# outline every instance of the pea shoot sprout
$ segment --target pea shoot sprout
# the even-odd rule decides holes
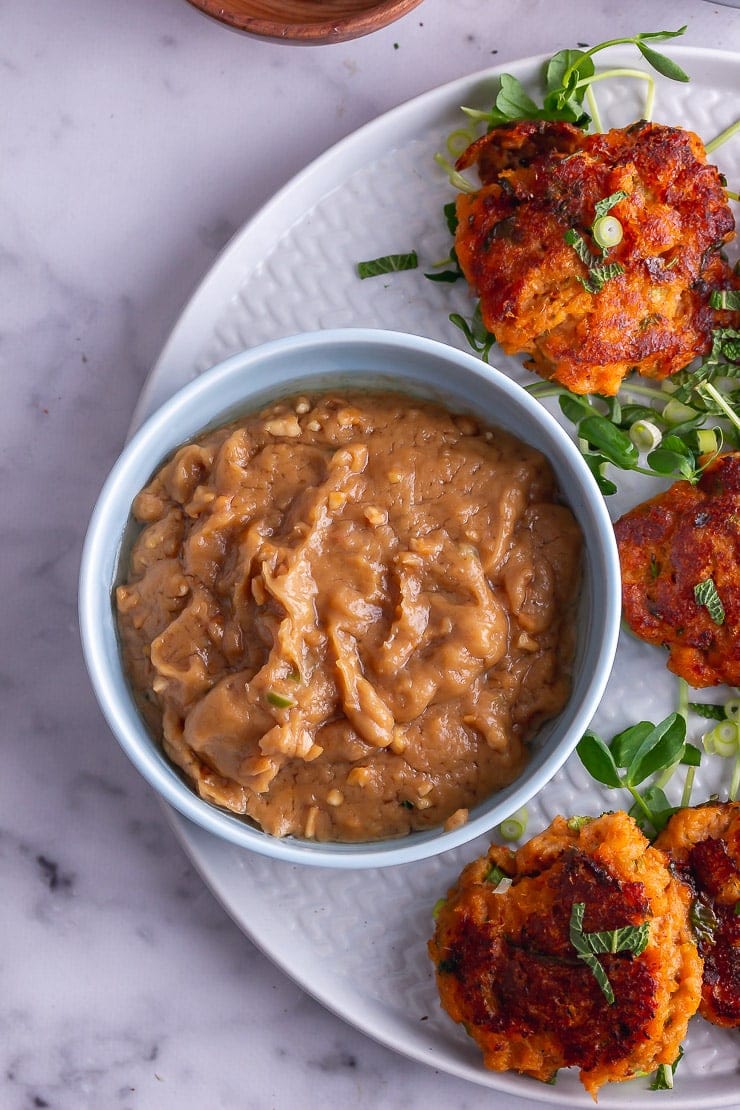
[[[711,154],[718,148],[740,131],[740,118],[721,132],[713,139],[704,145],[707,154]]]
[[[513,880],[498,865],[492,866],[484,877],[484,881],[492,885],[494,894],[504,894],[511,886]]]

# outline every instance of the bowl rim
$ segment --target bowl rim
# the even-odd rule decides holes
[[[147,419],[128,441],[108,474],[92,512],[82,551],[79,581],[79,623],[84,659],[100,708],[117,741],[142,776],[167,803],[201,827],[235,845],[293,863],[355,869],[408,863],[452,850],[493,829],[545,787],[571,753],[593,717],[605,689],[615,658],[621,615],[621,582],[616,541],[606,505],[578,448],[558,421],[519,384],[473,355],[428,338],[373,328],[338,328],[289,336],[234,354],[181,387]],[[269,402],[251,384],[250,370],[274,362],[298,362],[299,355],[311,352],[347,362],[344,374],[360,373],[351,361],[369,349],[377,359],[385,353],[396,355],[400,392],[416,381],[411,370],[411,359],[435,359],[460,373],[482,380],[480,386],[502,394],[529,418],[530,428],[513,432],[528,442],[527,430],[543,434],[545,444],[537,443],[553,465],[553,449],[575,483],[596,549],[585,546],[591,579],[600,583],[599,605],[587,634],[599,645],[575,705],[576,679],[568,702],[554,722],[566,721],[568,726],[538,767],[529,773],[532,761],[514,783],[479,803],[466,824],[455,830],[431,829],[385,840],[348,843],[306,841],[292,837],[278,838],[201,799],[181,777],[150,736],[131,695],[120,658],[112,600],[114,578],[133,497],[177,446],[230,419],[239,411],[219,399],[229,385],[243,380],[238,407],[245,413]],[[212,415],[184,436],[172,434],[178,420],[202,407]],[[270,391],[273,397],[301,392],[301,380],[287,375]],[[339,377],[342,371],[328,365],[328,376]],[[567,500],[573,505],[574,488],[567,489]],[[495,426],[495,415],[485,417]]]
[[[282,21],[264,16],[252,16],[228,11],[222,0],[188,0],[191,5],[206,15],[235,30],[280,42],[293,42],[318,45],[342,42],[363,36],[384,28],[421,4],[423,0],[382,0],[378,3],[368,4],[354,12],[334,18],[324,14],[320,19]]]

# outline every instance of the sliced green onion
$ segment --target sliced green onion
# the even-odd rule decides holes
[[[435,921],[437,920],[442,909],[446,903],[446,899],[444,897],[440,897],[435,903],[432,910],[432,916]]]
[[[656,1075],[656,1089],[667,1089],[672,1090],[674,1086],[674,1079],[673,1070],[670,1064],[663,1064],[658,1067]]]
[[[740,698],[735,697],[727,700],[723,706],[726,718],[731,721],[738,723],[740,723]]]
[[[726,720],[719,723],[702,737],[704,745],[706,751],[711,754],[716,754],[724,758],[730,757],[740,751],[740,726],[734,721]]]
[[[606,250],[619,244],[623,237],[623,228],[621,223],[616,217],[609,215],[604,215],[595,221],[592,227],[592,234],[595,241],[601,248]]]
[[[499,832],[502,838],[506,840],[513,841],[520,839],[526,830],[528,821],[527,809],[523,808],[501,823],[499,827]]]
[[[636,448],[642,452],[648,452],[656,448],[660,443],[662,439],[662,434],[659,428],[652,422],[648,420],[638,420],[630,427],[629,434],[630,439]]]
[[[451,132],[447,138],[446,144],[448,151],[452,157],[456,158],[464,152],[470,144],[474,141],[475,137],[472,131],[461,128]]]
[[[699,415],[697,411],[689,406],[672,398],[663,408],[662,415],[663,419],[668,423],[672,425],[677,425],[693,419]]]
[[[460,191],[469,194],[473,194],[479,190],[476,185],[469,181],[450,164],[451,163],[440,154],[438,153],[434,155],[434,161],[446,172],[451,185]]]
[[[501,868],[496,865],[492,865],[491,867],[484,877],[484,881],[497,886],[503,878],[507,877],[505,872]]]
[[[271,689],[266,692],[265,696],[268,703],[275,708],[286,709],[294,707],[297,703],[295,698],[282,694],[277,691]]]
[[[697,447],[699,454],[706,455],[712,455],[716,453],[719,446],[717,440],[716,430],[712,428],[710,429],[698,429],[696,433]]]

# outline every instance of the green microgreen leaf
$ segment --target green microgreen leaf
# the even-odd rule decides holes
[[[650,406],[632,402],[626,402],[622,400],[620,427],[629,428],[638,421],[649,421],[661,424],[660,415],[655,409]]]
[[[424,273],[425,278],[434,282],[452,284],[464,278],[460,270],[448,270],[450,269],[434,273],[428,272]]]
[[[576,229],[570,228],[564,234],[564,239],[566,243],[572,247],[581,261],[589,268],[599,262],[599,257],[593,253],[580,233]]]
[[[578,955],[586,964],[592,972],[609,1004],[614,1004],[615,997],[606,972],[597,957],[601,954],[613,954],[624,952],[640,955],[645,949],[649,941],[649,923],[645,922],[638,926],[628,925],[613,930],[597,932],[583,932],[583,921],[585,910],[585,903],[577,902],[572,904],[569,928],[569,938]]]
[[[710,304],[712,308],[724,310],[740,311],[740,290],[726,290],[715,290],[710,295]]]
[[[590,969],[609,1004],[613,1004],[615,1000],[613,990],[603,967],[591,949],[584,935],[582,925],[585,908],[585,903],[574,903],[572,906],[569,931],[570,940],[579,957]]]
[[[617,766],[610,750],[601,738],[589,729],[577,744],[577,753],[586,770],[599,782],[609,787],[615,788],[622,785]]]
[[[508,119],[526,119],[535,118],[541,110],[526,91],[518,79],[505,73],[500,76],[500,90],[496,98],[496,108]]]
[[[690,78],[680,66],[669,58],[662,54],[645,45],[643,41],[639,41],[635,44],[642,55],[657,72],[670,79],[679,82],[689,82]]]
[[[637,749],[627,769],[625,784],[632,787],[637,786],[659,769],[670,765],[679,757],[684,745],[686,733],[686,722],[680,714],[674,712],[653,728]]]
[[[590,947],[595,954],[606,953],[631,952],[636,955],[640,955],[645,949],[649,941],[649,923],[645,922],[638,926],[626,926],[612,930],[584,934]]]
[[[689,912],[689,922],[696,940],[708,944],[712,944],[719,924],[717,916],[711,903],[705,902],[701,897],[697,897],[692,900]]]
[[[663,829],[675,812],[677,807],[671,805],[663,789],[658,786],[651,786],[644,790],[637,797],[637,791],[633,790],[633,794],[638,798],[628,812],[638,826],[648,838],[652,838]]]
[[[678,1055],[672,1064],[661,1064],[656,1071],[655,1076],[649,1088],[655,1091],[673,1089],[674,1085],[674,1078],[677,1067],[684,1055],[683,1047],[679,1046]]]
[[[700,476],[700,470],[697,466],[694,453],[686,440],[673,429],[670,435],[664,435],[660,445],[648,454],[647,462],[656,474],[669,476],[678,475],[690,481],[694,481]],[[695,422],[691,421],[690,428],[694,427]]]
[[[374,259],[360,262],[356,265],[358,276],[363,279],[401,271],[416,269],[418,265],[418,257],[415,251],[405,253],[391,254]]]
[[[483,361],[487,363],[490,351],[496,340],[494,335],[487,331],[482,321],[479,301],[471,318],[468,320],[459,313],[452,313],[449,317],[450,321],[461,330],[471,348]]]
[[[684,25],[676,31],[669,31],[663,30],[656,32],[646,32],[638,33],[636,39],[641,42],[648,40],[664,41],[683,36],[687,29],[687,25]]]
[[[620,263],[614,262],[609,264],[593,266],[589,269],[588,276],[586,279],[579,277],[578,279],[587,291],[593,294],[598,294],[607,282],[619,276],[624,273],[624,268]]]
[[[630,469],[637,464],[639,457],[638,450],[624,431],[610,422],[607,418],[600,415],[592,415],[584,418],[578,425],[578,434],[601,453],[610,462],[622,469]]]
[[[706,607],[713,622],[718,625],[723,625],[725,618],[725,610],[713,579],[710,577],[696,584],[694,588],[694,594],[697,604]]]
[[[451,236],[455,237],[459,221],[457,214],[457,206],[455,201],[451,201],[443,206],[443,212],[448,230]]]
[[[595,69],[592,60],[580,49],[566,49],[556,53],[547,64],[545,74],[547,92],[560,97],[563,105],[572,99],[579,103],[583,101],[585,94],[585,87],[577,88],[578,77],[588,77],[593,76]],[[567,73],[570,75],[567,84],[563,81]]]
[[[622,190],[618,190],[607,197],[597,202],[595,206],[595,219],[603,218],[615,205],[628,196],[626,192]]]
[[[684,746],[680,761],[682,765],[695,767],[700,766],[702,757],[702,751],[696,746],[687,742]]]
[[[672,713],[657,725],[644,720],[617,733],[608,744],[591,730],[584,734],[576,749],[578,755],[587,771],[600,783],[611,788],[622,788],[629,791],[634,801],[629,813],[649,838],[663,828],[675,810],[664,793],[663,787],[681,765],[687,766],[684,796],[689,798],[695,768],[701,760],[701,751],[686,742],[686,706],[682,703],[681,712]],[[658,779],[646,787],[638,789],[645,780],[660,771]]]
[[[597,410],[589,401],[585,396],[564,392],[558,397],[559,405],[564,415],[571,421],[576,424],[587,415],[600,415]]]
[[[587,451],[583,453],[583,458],[596,481],[598,487],[601,493],[605,496],[609,496],[617,493],[617,485],[609,478],[604,473],[605,469],[608,464],[608,460],[597,454]]]
[[[618,767],[627,768],[631,763],[644,741],[653,732],[654,726],[650,721],[642,721],[624,730],[616,735],[609,744],[609,748]]]

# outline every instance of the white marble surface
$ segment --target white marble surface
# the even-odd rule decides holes
[[[355,42],[311,49],[269,44],[228,31],[179,0],[0,0],[0,368],[7,399],[0,410],[4,526],[0,556],[3,645],[0,661],[4,755],[0,777],[0,1107],[9,1110],[277,1108],[340,1106],[425,1108],[534,1107],[432,1071],[383,1049],[306,997],[243,936],[196,876],[151,793],[111,739],[89,689],[76,636],[76,581],[82,536],[101,481],[120,448],[139,390],[186,298],[228,238],[278,187],[329,145],[383,111],[435,85],[498,61],[616,35],[688,23],[687,45],[740,48],[740,12],[700,0],[622,0],[428,0],[391,28]]]

